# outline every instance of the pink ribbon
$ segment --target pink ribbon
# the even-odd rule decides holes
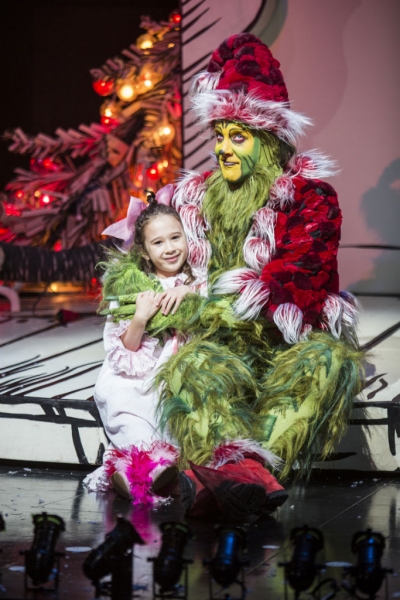
[[[131,196],[126,218],[120,220],[107,227],[102,233],[102,235],[109,235],[123,240],[127,242],[133,239],[134,233],[134,225],[141,212],[147,208],[147,204],[138,198]]]
[[[125,241],[126,242],[131,242],[134,238],[134,225],[141,212],[146,209],[148,205],[140,199],[133,196],[131,196],[126,218],[120,220],[107,227],[102,233],[102,235],[112,236]],[[175,188],[174,184],[168,184],[157,192],[156,197],[157,202],[161,204],[170,205],[170,204]]]

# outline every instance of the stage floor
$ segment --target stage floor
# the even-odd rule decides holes
[[[97,302],[96,295],[83,292],[81,288],[63,284],[54,284],[43,294],[44,287],[25,286],[21,298],[21,313],[12,315],[5,299],[0,298],[0,422],[2,433],[0,437],[0,460],[16,460],[21,462],[93,465],[101,462],[101,456],[107,443],[93,398],[93,388],[104,357],[102,337],[104,318],[96,314]],[[355,399],[353,414],[347,434],[330,460],[316,465],[325,469],[339,469],[393,472],[400,469],[400,303],[397,297],[365,297],[360,298],[362,311],[359,329],[360,344],[369,349],[366,367],[366,388],[362,395]],[[78,319],[62,324],[57,314],[62,310],[73,311]]]
[[[2,466],[0,470],[1,507],[7,529],[0,533],[0,571],[3,575],[4,590],[0,593],[0,598],[9,599],[23,598],[23,558],[18,551],[30,549],[33,539],[32,515],[46,511],[64,518],[66,530],[60,537],[57,549],[66,553],[61,562],[60,590],[59,598],[82,600],[95,598],[94,589],[83,574],[81,566],[91,547],[95,548],[104,541],[104,534],[113,529],[119,514],[132,523],[145,542],[145,546],[134,546],[134,581],[137,597],[144,600],[151,597],[151,567],[146,558],[157,556],[160,546],[160,524],[167,521],[183,519],[179,499],[174,499],[170,505],[154,509],[132,507],[131,502],[118,498],[113,491],[97,495],[88,493],[82,488],[83,472],[12,467]],[[249,567],[246,575],[247,599],[284,600],[284,573],[277,563],[290,559],[293,553],[289,538],[292,528],[307,524],[320,530],[324,537],[324,549],[317,554],[316,563],[333,563],[340,566],[329,567],[321,575],[321,579],[334,578],[339,584],[342,580],[343,564],[355,564],[355,557],[351,552],[351,541],[354,534],[369,527],[385,536],[386,546],[381,562],[382,566],[395,570],[388,577],[389,598],[400,597],[400,489],[397,480],[392,478],[351,476],[325,472],[314,476],[308,484],[294,484],[287,486],[290,498],[278,511],[264,521],[249,525],[247,529]],[[187,545],[184,556],[195,561],[189,568],[188,600],[206,600],[208,596],[208,578],[201,560],[214,556],[216,546],[215,523],[190,520],[188,523],[194,535]],[[327,598],[331,589],[326,584],[321,591],[321,598]],[[350,598],[349,593],[343,589],[337,594],[336,599]],[[376,598],[383,600],[385,596],[383,584]],[[239,597],[238,588],[232,587],[232,597]],[[312,597],[302,593],[301,599]],[[294,598],[291,591],[287,598]],[[224,593],[217,596],[223,599]]]

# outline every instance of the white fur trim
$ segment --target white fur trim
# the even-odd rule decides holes
[[[191,267],[198,268],[206,268],[211,257],[211,244],[205,239],[201,238],[196,240],[188,240],[188,247],[189,251],[188,256],[188,262]]]
[[[272,452],[263,448],[255,441],[248,439],[242,439],[238,440],[228,440],[217,447],[214,451],[214,455],[213,459],[208,466],[212,468],[217,469],[228,462],[239,462],[245,459],[247,454],[251,454],[256,455],[266,464],[277,470],[281,470],[283,466],[283,460]]]
[[[295,188],[292,179],[292,177],[286,174],[283,174],[277,178],[271,186],[269,196],[269,206],[275,209],[279,208],[283,210],[294,202],[294,198]]]
[[[199,209],[196,205],[191,203],[188,203],[181,206],[179,212],[185,231],[186,235],[189,240],[196,240],[199,238],[205,238],[205,231],[207,231],[209,227],[205,220],[200,213]]]
[[[212,291],[213,293],[220,294],[239,293],[243,287],[250,281],[258,280],[258,274],[254,270],[247,268],[238,268],[226,272],[217,280],[213,286]]]
[[[333,176],[338,173],[337,163],[329,157],[320,152],[319,150],[314,149],[302,154],[297,155],[293,157],[289,164],[294,175],[295,176],[301,176],[307,179],[321,179]]]
[[[248,281],[245,286],[237,301],[234,303],[233,308],[236,315],[243,320],[251,320],[256,319],[269,299],[270,291],[268,285],[263,281],[259,279],[256,280]]]
[[[339,294],[340,298],[341,298],[343,311],[342,315],[343,325],[349,328],[355,328],[358,324],[359,317],[361,310],[360,304],[355,296],[349,292],[345,291],[341,291]]]
[[[198,93],[202,93],[216,89],[220,79],[222,72],[222,70],[212,73],[207,71],[203,71],[199,73],[193,77],[189,93],[190,97],[191,97]]]
[[[253,93],[246,94],[242,92],[234,93],[228,90],[212,90],[196,94],[192,99],[192,110],[197,120],[204,128],[208,127],[217,120],[237,121],[242,122],[253,128],[270,131],[292,146],[296,145],[297,139],[303,132],[305,127],[311,124],[311,120],[305,116],[290,109],[289,102],[282,102],[266,101]]]
[[[273,315],[273,319],[277,327],[281,331],[286,342],[292,344],[299,342],[301,340],[303,325],[303,314],[300,308],[291,303],[284,303],[277,307]]]
[[[201,207],[204,194],[206,189],[205,184],[205,180],[203,175],[193,171],[184,171],[180,180],[179,180],[173,197],[171,203],[174,208],[179,211],[182,206],[189,203]]]
[[[253,319],[257,318],[260,312],[269,299],[269,287],[264,281],[260,280],[256,271],[248,268],[241,268],[226,272],[217,280],[212,289],[213,293],[219,294],[240,293],[239,297],[233,305],[233,309],[238,318],[245,320]]]
[[[276,220],[276,214],[270,207],[265,207],[258,210],[253,217],[253,223],[249,233],[244,243],[243,254],[245,261],[249,266],[260,274],[265,265],[269,263],[276,249],[274,231]]]
[[[154,462],[158,463],[162,463],[164,468],[169,463],[175,464],[179,457],[179,450],[175,447],[170,444],[160,441],[151,444],[149,451],[149,456]],[[165,459],[168,463],[164,463]]]
[[[334,294],[329,294],[324,303],[322,314],[328,325],[329,330],[336,339],[340,339],[342,331],[342,318],[343,308],[341,299],[338,295]]]
[[[322,312],[323,318],[327,324],[328,328],[331,332],[333,336],[339,339],[343,333],[345,336],[349,329],[351,330],[356,328],[358,322],[359,310],[359,305],[357,300],[353,295],[348,292],[343,291],[338,295],[334,294],[330,294],[325,301]]]

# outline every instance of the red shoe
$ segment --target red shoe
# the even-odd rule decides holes
[[[287,493],[271,474],[259,462],[252,459],[245,459],[239,463],[228,463],[216,469],[190,464],[196,477],[214,497],[222,513],[230,519],[239,520],[244,520],[252,515],[265,516],[271,513],[284,503],[288,497]]]
[[[186,492],[187,504],[192,506],[187,514],[192,515],[192,510],[196,509],[196,516],[201,517],[207,516],[207,509],[211,504],[210,493],[222,513],[230,519],[244,520],[252,515],[261,516],[266,516],[284,503],[287,498],[288,494],[271,473],[262,465],[267,464],[277,469],[281,463],[280,459],[251,440],[234,440],[220,444],[214,451],[213,458],[209,467],[195,465],[191,463],[192,471],[189,477],[191,489]],[[209,492],[205,497],[204,489]]]
[[[187,470],[179,473],[180,496],[185,515],[191,518],[205,518],[210,519],[217,517],[220,513],[218,505],[214,496],[208,489],[204,487],[191,470]]]

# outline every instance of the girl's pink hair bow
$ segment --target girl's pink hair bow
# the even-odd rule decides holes
[[[102,235],[112,236],[125,241],[126,242],[132,242],[134,238],[134,229],[135,223],[140,214],[148,207],[148,204],[142,201],[141,199],[131,196],[126,218],[120,220],[107,227],[102,233]],[[156,200],[159,204],[169,205],[173,195],[175,187],[173,184],[169,184],[157,191]]]

